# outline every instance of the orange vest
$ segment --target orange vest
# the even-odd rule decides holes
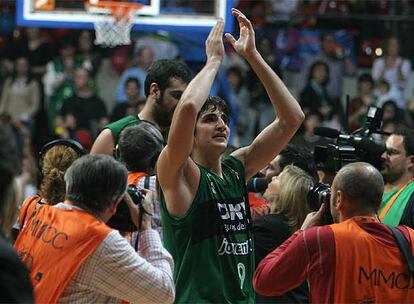
[[[128,185],[132,184],[136,186],[137,186],[140,179],[146,176],[148,176],[148,174],[141,172],[130,172],[132,173],[128,173]]]
[[[68,284],[83,264],[96,249],[112,229],[107,226],[92,215],[82,210],[66,210],[47,205],[42,205],[37,208],[26,220],[15,243],[15,248],[21,258],[25,263],[29,269],[32,282],[34,288],[35,302],[40,303],[56,303]]]
[[[378,240],[373,236],[358,226],[355,220],[371,220],[365,216],[348,220],[339,224],[331,225],[335,238],[336,263],[334,303],[376,303],[380,302],[395,303],[414,303],[414,283],[403,255],[400,251],[398,247],[391,247],[384,244]],[[408,228],[410,236],[412,249],[414,252],[414,231]]]
[[[23,203],[19,214],[19,228],[23,227],[24,222],[25,222],[30,219],[31,216],[36,208],[37,204],[41,203],[42,197],[37,195],[36,195],[32,195],[28,197],[27,197]]]

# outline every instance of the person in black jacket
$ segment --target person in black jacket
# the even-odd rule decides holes
[[[256,267],[264,257],[278,247],[296,231],[300,228],[306,216],[311,210],[307,203],[307,195],[309,190],[313,183],[313,178],[301,169],[293,165],[289,165],[285,167],[280,175],[273,177],[271,182],[263,195],[267,202],[269,202],[271,210],[270,214],[257,218],[253,223],[253,230],[255,248]],[[308,291],[306,282],[305,282],[297,288],[281,296],[275,297],[267,297],[256,293],[256,303],[304,303],[308,302]]]

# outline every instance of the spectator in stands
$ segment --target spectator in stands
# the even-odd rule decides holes
[[[375,60],[372,69],[372,77],[378,86],[384,79],[390,84],[390,92],[395,92],[396,96],[395,101],[400,109],[406,109],[406,104],[404,96],[405,87],[411,75],[411,64],[409,60],[400,56],[399,52],[400,52],[399,40],[395,37],[390,37],[387,41],[384,56]]]
[[[322,114],[318,111],[311,111],[306,114],[305,120],[302,125],[302,129],[298,132],[295,135],[291,142],[291,143],[309,148],[312,152],[314,148],[319,145],[325,145],[329,142],[324,138],[314,134],[315,127],[321,126],[323,122],[323,118]]]
[[[151,216],[144,213],[141,227],[140,241],[143,246],[139,254],[135,252],[126,239],[105,224],[113,215],[122,199],[130,196],[125,196],[127,185],[127,172],[124,166],[107,155],[85,155],[75,161],[65,173],[66,191],[65,201],[54,206],[42,205],[24,225],[15,244],[16,248],[31,271],[31,276],[35,291],[36,303],[67,303],[82,302],[95,303],[128,301],[132,303],[163,302],[173,303],[174,297],[174,286],[172,276],[173,260],[162,246],[158,233],[151,229]],[[50,243],[43,242],[40,234],[31,234],[39,221],[46,227],[54,227],[49,230]],[[130,199],[126,199],[131,213],[131,219],[138,228],[139,209]],[[145,209],[152,213],[149,192],[143,202]]]
[[[156,162],[161,151],[164,146],[164,141],[162,136],[158,129],[149,123],[143,122],[140,124],[126,127],[121,133],[118,145],[116,158],[125,165],[128,171],[128,184],[132,184],[144,189],[149,189],[154,193],[152,202],[153,206],[152,227],[157,230],[162,238],[162,231],[160,209],[160,204],[157,195],[155,168]]]
[[[77,47],[75,59],[80,62],[81,62],[82,66],[90,71],[92,76],[94,77],[99,69],[101,62],[101,57],[99,53],[95,48],[93,41],[94,39],[93,32],[88,30],[83,30],[79,32]]]
[[[135,116],[128,116],[106,126],[104,130],[100,133],[91,150],[91,154],[102,154],[113,155],[114,149],[118,141],[119,134],[126,126],[139,123],[143,120],[152,123],[158,127],[165,137],[171,122],[173,112],[183,92],[191,78],[191,73],[187,65],[179,61],[173,60],[160,60],[155,62],[150,68],[144,84],[146,99],[145,105],[141,112]]]
[[[305,114],[318,111],[322,114],[324,124],[337,129],[341,129],[340,127],[343,116],[343,113],[341,105],[338,99],[333,99],[328,95],[327,87],[330,77],[330,70],[327,64],[323,61],[314,61],[309,70],[309,78],[307,84],[300,95],[300,103]]]
[[[40,81],[46,72],[46,66],[49,61],[52,60],[54,51],[53,47],[42,36],[41,30],[37,27],[29,27],[25,29],[26,36],[23,36],[23,39],[19,42],[11,45],[10,55],[14,60],[20,57],[26,57],[28,60],[30,68],[30,73],[35,79]]]
[[[377,106],[382,107],[385,102],[391,100],[398,106],[397,101],[400,97],[399,98],[399,93],[395,88],[391,87],[390,83],[386,80],[384,79],[377,82],[375,93],[377,97]],[[402,107],[401,110],[403,109]]]
[[[135,57],[133,61],[132,66],[123,72],[119,80],[118,86],[116,94],[116,101],[121,102],[127,99],[126,94],[124,90],[125,86],[125,83],[128,78],[133,77],[139,79],[140,83],[144,84],[147,74],[149,68],[154,61],[154,52],[151,47],[144,46],[146,47],[139,48],[136,52]],[[140,92],[140,96],[143,97],[145,96],[142,90]]]
[[[47,64],[46,69],[47,71],[43,78],[44,90],[46,96],[47,112],[50,130],[54,133],[56,116],[57,116],[63,104],[64,100],[74,95],[73,73],[76,67],[81,66],[81,62],[75,61],[75,49],[70,43],[63,41],[59,51],[59,57],[57,57]]]
[[[357,130],[365,124],[366,115],[368,110],[370,106],[376,106],[376,98],[374,92],[374,82],[370,74],[364,73],[359,76],[357,83],[358,92],[358,96],[354,98],[350,101],[349,108],[349,112],[348,123],[350,132]]]
[[[23,57],[18,57],[15,64],[15,69],[12,77],[6,79],[2,92],[0,103],[0,113],[11,116],[12,122],[18,126],[21,124],[25,124],[30,131],[33,131],[35,115],[41,104],[39,83],[31,77],[30,68],[27,58]]]
[[[253,135],[255,136],[269,124],[274,120],[275,116],[269,97],[263,85],[251,67],[247,74],[247,85],[251,95],[251,107],[256,111],[256,119],[252,122],[257,128]],[[257,47],[258,51],[265,61],[278,76],[282,79],[282,73],[276,61],[273,42],[269,37],[263,37],[258,40]]]
[[[227,76],[230,84],[236,96],[239,103],[239,114],[236,128],[237,146],[244,146],[249,145],[252,141],[254,137],[255,129],[254,121],[256,120],[256,112],[251,108],[250,103],[251,102],[250,93],[245,83],[244,77],[240,68],[236,66],[233,66],[227,69]]]
[[[299,230],[306,216],[311,210],[307,202],[307,197],[309,190],[313,184],[313,179],[304,170],[292,165],[287,165],[278,176],[274,176],[267,189],[264,196],[270,207],[270,214],[260,217],[253,221],[252,231],[254,237],[256,266],[268,254],[278,247],[295,232]],[[303,282],[299,287],[280,296],[276,297],[266,297],[256,293],[256,303],[308,303],[308,292],[307,283]]]
[[[78,67],[74,73],[75,95],[67,99],[65,99],[62,107],[56,119],[55,128],[55,134],[64,138],[71,138],[79,141],[83,146],[89,150],[91,148],[93,141],[96,137],[101,129],[109,122],[108,121],[105,105],[102,100],[95,95],[91,87],[91,83],[90,72],[86,69],[82,67]]]
[[[335,224],[320,227],[326,205],[322,204],[320,210],[309,214],[299,230],[275,250],[264,258],[257,268],[253,282],[255,290],[261,294],[271,296],[281,295],[298,286],[307,279],[309,283],[311,303],[353,303],[362,302],[411,303],[414,299],[414,292],[411,288],[412,277],[405,259],[390,228],[378,220],[377,211],[380,204],[384,186],[381,174],[371,164],[358,162],[344,166],[339,170],[333,182],[330,203],[330,210]],[[405,235],[410,251],[414,250],[414,231],[404,225],[397,228]]]
[[[115,107],[113,110],[111,118],[111,122],[116,121],[130,115],[135,116],[141,111],[145,103],[145,99],[143,99],[140,95],[141,88],[141,84],[137,78],[129,77],[125,83],[125,91],[127,99],[121,103],[116,103]]]
[[[33,303],[33,294],[28,272],[9,243],[10,231],[18,212],[14,177],[16,173],[16,164],[19,162],[16,142],[12,133],[8,125],[0,124],[0,218],[0,296],[1,302],[8,303]]]
[[[334,34],[330,33],[323,33],[321,36],[321,48],[320,53],[308,59],[304,65],[301,72],[300,89],[301,91],[305,87],[309,78],[310,69],[316,61],[322,61],[329,67],[330,73],[329,81],[326,86],[328,97],[339,103],[342,96],[342,80],[345,75],[353,75],[355,72],[355,66],[351,60],[346,56],[344,56],[343,51],[338,45]]]
[[[383,223],[392,226],[396,226],[402,224],[413,228],[414,226],[414,135],[413,129],[399,129],[392,133],[386,141],[386,151],[382,155],[382,168],[381,173],[384,179],[385,183],[384,193],[382,198],[382,202],[379,211],[379,217]]]

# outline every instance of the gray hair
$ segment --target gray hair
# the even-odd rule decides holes
[[[370,164],[362,162],[355,162],[357,163],[352,163],[345,166],[339,170],[334,180],[337,190],[342,190],[345,197],[354,202],[359,203],[358,207],[375,211],[377,211],[381,202],[384,189],[384,182],[382,176],[378,170]]]
[[[96,213],[100,213],[104,211],[108,208],[125,193],[127,185],[127,170],[123,165],[109,156],[105,155],[85,155],[74,162],[68,169],[65,174],[66,190],[66,194],[65,198],[73,202],[74,204]]]

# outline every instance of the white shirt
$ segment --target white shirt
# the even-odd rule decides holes
[[[107,236],[92,255],[84,263],[65,289],[59,301],[61,303],[119,303],[123,300],[133,303],[173,303],[175,296],[175,287],[173,281],[173,260],[171,256],[163,247],[158,233],[153,230],[146,230],[140,233],[140,250],[138,255],[133,249],[126,239],[121,236],[117,231],[113,230]],[[60,203],[54,207],[68,209],[76,207]]]

